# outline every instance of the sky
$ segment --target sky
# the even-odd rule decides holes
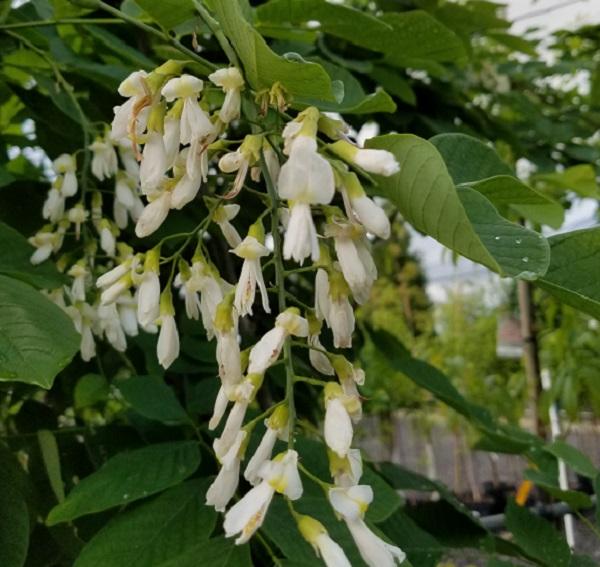
[[[502,287],[499,283],[499,278],[484,267],[462,258],[455,264],[448,250],[431,238],[415,234],[411,244],[411,250],[419,256],[429,281],[427,291],[433,301],[442,302],[446,299],[449,291],[458,287],[482,289],[487,300],[491,303],[503,300]],[[530,27],[538,27],[540,36],[549,31],[567,27],[575,28],[584,23],[600,23],[600,0],[505,0],[508,19],[515,22],[511,30],[514,34],[521,34]],[[567,212],[564,226],[557,232],[564,232],[596,225],[595,214],[598,202],[593,199],[585,199],[580,201]]]

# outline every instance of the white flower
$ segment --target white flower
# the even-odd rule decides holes
[[[52,253],[60,237],[58,233],[43,230],[28,239],[29,243],[36,248],[35,252],[31,255],[30,262],[34,265],[39,264],[48,259]]]
[[[145,237],[153,233],[159,228],[166,218],[170,209],[171,203],[171,192],[165,191],[145,207],[136,225],[135,230],[136,235],[141,238]]]
[[[234,311],[233,306],[233,295],[231,294],[224,298],[222,302],[217,306],[214,321],[214,327],[217,339],[216,358],[218,363],[219,373],[222,383],[227,388],[231,388],[240,383],[242,377],[241,364],[241,356],[238,342],[237,321],[237,315]]]
[[[264,463],[260,475],[263,481],[252,489],[225,514],[224,527],[226,537],[231,537],[240,534],[235,543],[242,544],[247,542],[263,523],[267,510],[275,492],[284,494],[291,500],[296,500],[302,496],[302,486],[297,467],[298,456],[296,452],[290,449],[286,453],[282,453],[269,462]]]
[[[223,155],[219,161],[219,168],[225,173],[230,173],[237,172],[236,176],[231,189],[227,192],[226,197],[231,198],[238,194],[244,185],[250,165],[259,161],[260,157],[260,153],[263,143],[262,137],[258,135],[247,135],[242,143],[235,152],[230,152]]]
[[[247,435],[245,431],[239,431],[235,441],[225,456],[221,460],[221,468],[216,478],[209,488],[206,495],[206,504],[214,507],[217,511],[221,512],[225,511],[226,506],[234,495],[239,483],[239,474],[241,455],[244,452],[242,447],[245,441]]]
[[[330,473],[334,480],[335,485],[339,487],[349,487],[358,484],[363,473],[362,460],[361,454],[359,449],[350,449],[345,457],[339,457],[335,452],[328,450],[329,465]]]
[[[164,131],[163,140],[165,151],[165,156],[167,169],[173,166],[178,156],[180,145],[180,117],[175,115],[168,114],[164,121]]]
[[[201,186],[201,177],[191,178],[186,171],[177,182],[172,192],[171,199],[171,208],[179,210],[195,198]]]
[[[51,188],[48,192],[47,197],[43,205],[42,212],[42,217],[53,223],[58,222],[63,217],[65,208],[65,198],[59,190],[55,188]]]
[[[189,147],[184,149],[180,154],[186,155],[185,164],[185,170],[188,178],[206,182],[208,173],[208,145],[216,138],[216,131],[204,138],[195,138]]]
[[[180,295],[184,300],[187,317],[194,320],[200,319],[200,302],[195,281],[191,279],[191,273],[186,264],[185,268],[186,274],[180,271],[175,278],[174,283],[175,286],[180,288]]]
[[[89,147],[93,154],[91,166],[93,175],[101,181],[112,176],[117,172],[118,164],[116,152],[113,145],[110,140],[106,139],[104,140],[99,138],[92,143]]]
[[[341,190],[343,195],[347,213],[349,218],[356,217],[360,223],[364,226],[367,231],[381,238],[386,239],[390,237],[390,223],[385,211],[366,195],[355,173],[341,173],[340,178],[342,182]]]
[[[354,311],[348,299],[349,290],[343,276],[337,269],[332,268],[330,278],[326,270],[318,269],[315,279],[315,312],[317,317],[324,318],[328,326],[332,330],[335,348],[350,348],[355,325]]]
[[[242,383],[230,388],[225,387],[225,391],[231,391],[231,398],[234,402],[233,406],[229,414],[220,437],[214,440],[213,444],[213,448],[218,459],[222,459],[231,447],[241,429],[248,405],[254,396],[262,381],[262,377],[257,375],[249,375]]]
[[[85,266],[85,261],[79,261],[69,269],[68,274],[74,278],[71,288],[71,299],[73,302],[80,301],[85,301],[85,286],[89,273]]]
[[[92,326],[96,317],[94,309],[88,303],[78,303],[76,307],[73,305],[63,308],[72,320],[77,331],[81,335],[80,346],[80,354],[83,361],[87,362],[93,358],[96,354],[96,350],[95,343],[92,331]]]
[[[287,260],[291,258],[300,263],[309,255],[314,262],[319,259],[319,250],[316,231],[310,209],[310,204],[327,204],[332,200],[334,193],[334,180],[332,168],[328,161],[317,152],[317,144],[315,139],[307,136],[298,135],[292,143],[289,160],[281,167],[278,182],[278,190],[281,198],[290,201],[290,217],[284,239],[284,256]]]
[[[319,521],[309,516],[304,515],[300,515],[297,519],[298,528],[304,539],[310,543],[318,557],[319,555],[327,567],[352,567],[340,545],[330,538],[326,529]]]
[[[329,277],[327,272],[324,268],[319,268],[316,273],[315,278],[315,303],[314,301],[315,314],[318,319],[322,320],[326,318],[328,314],[330,306],[330,290]]]
[[[121,83],[118,89],[119,94],[130,99],[122,105],[113,107],[114,117],[111,128],[111,138],[118,141],[122,140],[135,131],[137,127],[135,123],[145,99],[148,95],[148,88],[145,80],[148,76],[145,71],[141,70],[132,73]],[[144,123],[142,130],[146,128]]]
[[[158,270],[158,258],[159,254],[158,250],[154,249],[146,253],[144,269],[137,293],[137,318],[141,327],[145,328],[155,323],[160,315],[160,282]]]
[[[240,245],[242,240],[238,232],[230,221],[238,215],[241,206],[237,204],[229,204],[227,205],[220,205],[213,214],[213,221],[218,224],[226,241],[231,248],[235,248]]]
[[[76,174],[76,160],[71,154],[61,154],[53,163],[54,169],[58,175],[62,175],[60,182],[60,191],[62,196],[66,198],[74,196],[77,192],[78,184]]]
[[[334,246],[341,270],[356,302],[362,304],[366,302],[370,294],[372,285],[377,277],[377,269],[368,248],[363,228],[359,224],[337,220],[326,227],[326,235],[334,237]]]
[[[131,294],[132,293],[128,292],[120,296],[117,301],[117,307],[122,327],[126,335],[131,336],[138,336],[138,323],[136,315],[136,310],[137,302]]]
[[[201,293],[200,304],[200,311],[202,319],[202,323],[207,334],[207,338],[210,340],[215,336],[214,320],[218,306],[224,298],[224,292],[227,292],[226,287],[230,285],[214,276],[211,270],[206,268],[204,264],[200,262],[196,262],[192,264],[192,277],[197,283],[198,289]],[[193,275],[196,270],[197,275]],[[237,335],[235,338],[237,344]]]
[[[157,357],[160,364],[165,369],[169,368],[179,355],[179,336],[173,313],[165,312],[160,317],[161,321],[157,347]]]
[[[252,457],[247,464],[244,474],[245,479],[252,485],[256,485],[260,479],[259,473],[263,464],[271,458],[272,452],[278,437],[282,438],[288,434],[288,424],[289,412],[286,404],[277,406],[273,413],[265,422],[266,430],[259,444]]]
[[[334,375],[334,370],[326,354],[323,352],[324,348],[320,341],[319,334],[309,334],[308,339],[308,346],[313,348],[309,348],[309,360],[314,369],[325,375]]]
[[[154,130],[149,130],[146,141],[144,146],[140,168],[140,179],[142,192],[148,194],[157,188],[160,184],[168,167],[165,147],[162,134],[158,131]]]
[[[253,236],[251,236],[252,230],[251,226],[249,234],[240,244],[231,251],[236,255],[244,260],[240,276],[236,288],[234,305],[240,316],[244,316],[248,314],[252,314],[252,307],[255,299],[256,287],[258,285],[261,295],[263,308],[265,312],[270,313],[268,296],[260,263],[260,258],[269,255],[270,251]]]
[[[390,176],[400,171],[400,167],[394,156],[391,152],[385,150],[371,149],[357,149],[353,159],[354,163],[366,171],[385,176]]]
[[[278,358],[286,338],[291,335],[299,337],[308,337],[308,324],[307,320],[300,316],[295,308],[289,308],[277,316],[274,328],[267,332],[253,347],[250,352],[249,361],[248,372],[251,373],[263,374]]]
[[[203,89],[203,81],[190,75],[185,74],[180,77],[171,79],[163,86],[161,93],[169,103],[178,98],[183,100],[183,106],[181,114],[180,135],[180,140],[182,144],[187,144],[191,143],[193,139],[203,138],[213,133],[214,127],[208,116],[200,107],[198,103],[198,93]]]
[[[241,95],[240,93],[244,85],[244,80],[239,70],[235,67],[219,69],[208,76],[211,82],[217,86],[221,87],[225,93],[225,100],[219,112],[219,116],[222,122],[226,124],[239,117],[240,113]]]
[[[81,226],[89,217],[89,212],[84,208],[82,204],[78,204],[70,209],[67,214],[67,218],[71,223],[75,224],[76,232],[76,239],[79,239],[80,236]]]
[[[344,404],[344,394],[340,385],[333,382],[328,382],[325,388],[325,405],[326,409],[324,427],[324,434],[326,445],[340,457],[345,457],[348,453],[353,437],[353,428],[350,416]]]
[[[365,513],[373,499],[373,492],[371,487],[366,485],[357,485],[351,487],[330,489],[328,495],[331,504],[336,513],[340,515],[345,522],[359,550],[361,556],[369,567],[392,567],[403,562],[406,556],[399,548],[384,541],[372,532],[365,523],[363,519]]]
[[[137,160],[135,152],[133,150],[131,143],[126,139],[122,139],[118,141],[118,150],[119,156],[125,168],[125,172],[134,179],[139,179],[139,164]]]
[[[217,428],[227,408],[229,401],[225,388],[222,385],[219,390],[216,398],[212,416],[208,423],[208,427],[211,431]]]
[[[329,146],[329,149],[347,161],[356,165],[368,172],[385,176],[390,176],[395,174],[400,171],[400,166],[392,153],[386,150],[376,149],[361,149],[357,147],[345,140],[340,140]]]
[[[101,249],[105,252],[107,256],[114,257],[116,252],[116,239],[111,226],[108,220],[104,219],[100,221],[100,245]]]
[[[98,317],[97,321],[99,334],[103,333],[107,341],[119,352],[124,352],[127,346],[125,334],[121,325],[120,318],[114,301],[110,304],[104,305],[100,305],[97,311]]]

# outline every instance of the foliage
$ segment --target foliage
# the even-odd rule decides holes
[[[590,52],[568,34],[558,34],[554,48],[565,60],[549,67],[537,58],[535,43],[510,35],[495,3],[484,0],[462,4],[424,0],[331,3],[319,0],[271,0],[255,8],[245,0],[123,1],[118,7],[100,0],[34,0],[13,9],[8,1],[0,4],[0,145],[0,377],[2,381],[0,467],[0,552],[7,567],[54,565],[214,565],[320,564],[314,552],[329,532],[353,565],[378,564],[368,552],[377,549],[392,563],[406,550],[408,566],[432,565],[452,547],[476,547],[501,565],[506,555],[541,566],[579,562],[550,524],[512,503],[507,510],[511,542],[494,536],[441,485],[396,466],[365,464],[361,497],[372,487],[374,502],[358,499],[340,515],[329,495],[359,481],[347,446],[334,457],[338,428],[326,425],[335,401],[345,429],[360,413],[361,368],[341,355],[352,341],[366,368],[415,384],[405,391],[416,401],[433,398],[452,408],[476,429],[482,448],[523,455],[531,465],[530,476],[551,495],[569,502],[588,502],[588,496],[558,487],[557,457],[598,482],[598,472],[577,453],[498,421],[493,414],[514,417],[503,402],[492,411],[459,392],[482,394],[474,376],[494,367],[489,357],[477,368],[457,369],[446,356],[438,368],[415,357],[415,337],[429,329],[420,275],[411,270],[398,224],[389,262],[380,264],[386,278],[368,301],[373,281],[365,228],[385,239],[389,221],[362,192],[386,198],[410,226],[501,275],[533,281],[558,300],[595,316],[597,285],[586,276],[594,232],[549,238],[519,222],[523,217],[537,224],[558,225],[569,191],[597,195],[591,166],[598,158],[596,88],[586,100],[590,110],[581,113],[582,93],[551,86],[552,74],[573,75]],[[203,502],[218,499],[233,486],[233,499],[258,494],[244,481],[238,493],[240,459],[255,454],[265,423],[277,436],[278,458],[266,457],[256,483],[270,499],[241,527],[251,542],[235,546],[229,521],[241,507],[229,507],[225,522]],[[329,276],[336,301],[364,303],[364,319],[353,340],[351,325],[319,336],[321,322],[313,310],[316,269]],[[383,135],[370,139],[362,162],[346,138],[345,123],[320,112],[340,112],[357,131],[368,117],[376,120]],[[233,298],[243,258],[266,281],[262,309],[246,296]],[[397,285],[418,286],[403,298],[418,312],[404,326],[391,324],[381,313]],[[220,387],[222,400],[236,402],[228,417],[241,415],[233,442],[208,423]],[[299,162],[287,194],[274,162],[290,165],[295,139],[309,137],[308,165]],[[190,137],[178,131],[172,163],[162,165],[168,118],[183,128],[184,115],[194,123]],[[318,224],[322,247],[294,224],[294,208],[300,205]],[[395,490],[438,491],[440,501],[407,505]],[[528,185],[514,174],[517,158],[528,158],[537,168]],[[159,303],[141,297],[144,277],[163,290]],[[185,175],[198,183],[176,206],[171,201]],[[360,248],[354,263],[343,260],[344,238]],[[468,345],[455,335],[440,344],[451,353]],[[250,252],[233,242],[238,231],[255,239]],[[281,243],[282,198],[292,213]],[[286,251],[293,225],[305,241]],[[110,137],[113,106],[118,105],[113,129],[124,126],[124,136]],[[307,179],[319,180],[319,191],[302,193]],[[265,366],[241,376],[256,359],[262,353]],[[351,279],[357,264],[366,263],[363,281]],[[353,200],[361,198],[373,215],[361,215]],[[212,292],[185,284],[209,279]],[[219,296],[210,310],[205,303],[211,292]],[[143,143],[142,172],[135,161]],[[485,316],[479,334],[491,332]],[[332,329],[342,319],[325,318]],[[376,243],[376,257],[388,254]],[[589,29],[579,39],[587,47]],[[224,208],[232,198],[240,208]]]

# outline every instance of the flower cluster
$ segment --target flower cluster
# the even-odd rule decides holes
[[[378,272],[369,249],[372,238],[388,238],[391,228],[385,211],[367,195],[360,179],[394,175],[400,167],[390,152],[358,148],[346,135],[346,124],[309,106],[290,119],[278,109],[270,110],[288,121],[279,133],[257,127],[236,143],[227,139],[228,129],[241,118],[242,100],[255,104],[237,67],[218,69],[204,80],[182,73],[182,63],[170,61],[151,72],[137,71],[123,81],[118,91],[127,101],[115,108],[112,126],[90,145],[92,175],[104,186],[114,177],[112,219],[105,215],[101,191],[87,188],[74,208],[65,210],[65,200],[77,193],[76,163],[73,156],[62,156],[55,161],[56,177],[43,210],[50,223],[30,240],[37,249],[31,260],[37,264],[59,251],[72,224],[76,240],[83,236],[83,257],[74,258],[72,252],[62,263],[73,284],[51,296],[67,310],[81,335],[81,355],[87,361],[95,354],[94,337],[104,337],[116,350],[126,350],[126,335],[158,332],[157,361],[167,370],[178,358],[180,346],[174,295],[180,297],[187,318],[201,321],[208,340],[215,341],[220,387],[208,427],[219,432],[212,443],[220,471],[206,494],[206,503],[225,513],[224,530],[243,544],[259,529],[276,493],[289,501],[300,532],[328,565],[350,565],[345,553],[316,519],[295,512],[292,502],[302,497],[301,464],[294,443],[296,431],[294,384],[303,380],[322,388],[325,414],[322,435],[328,451],[332,483],[320,482],[336,515],[346,523],[365,562],[370,566],[393,565],[405,555],[373,533],[363,518],[374,494],[369,486],[359,484],[362,473],[360,451],[353,447],[354,425],[363,415],[358,387],[364,383],[365,374],[340,351],[351,348],[355,324],[353,305],[366,303]],[[138,251],[119,239],[132,219],[137,237],[144,239],[160,229],[170,212],[186,206],[208,210],[193,232],[166,236],[149,249]],[[286,395],[256,418],[247,421],[246,415],[274,364],[286,366]],[[259,310],[263,318],[275,312],[272,327],[246,351],[240,348],[241,322]],[[314,272],[314,303],[312,308],[286,295],[285,278]],[[240,258],[241,268],[235,280],[218,269],[219,261],[211,257],[205,240],[220,236],[231,257]],[[250,182],[265,210],[242,230],[237,217]],[[315,375],[309,378],[294,374],[295,349],[304,348]],[[265,430],[253,455],[247,455],[252,434],[263,422]],[[172,255],[163,255],[165,241],[181,237],[185,241]],[[252,488],[230,507],[239,486],[241,473]],[[266,277],[265,264],[274,268],[274,286]],[[219,189],[230,174],[233,182],[224,193]],[[287,449],[274,454],[280,443],[288,443]]]

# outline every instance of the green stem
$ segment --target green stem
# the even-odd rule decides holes
[[[217,40],[231,63],[239,69],[242,69],[240,63],[234,50],[223,32],[219,23],[208,11],[203,5],[201,0],[193,0],[194,5],[200,14],[201,18],[207,25]]]
[[[128,15],[120,10],[100,0],[97,4],[99,8],[126,22],[139,28],[169,43],[178,50],[183,53],[195,62],[205,67],[207,73],[214,71],[218,66],[200,56],[196,53],[183,45],[176,39],[172,37],[167,33],[140,21],[136,18]]]
[[[288,275],[314,271],[320,268],[319,267],[318,265],[310,265],[312,266],[308,266],[286,270],[286,275]]]
[[[322,380],[308,377],[300,376],[296,376],[295,378],[295,382],[302,382],[306,383],[320,387],[325,387],[327,383],[327,381]]]
[[[283,313],[286,309],[285,272],[282,254],[282,239],[279,230],[280,221],[279,216],[279,200],[276,189],[270,176],[262,150],[261,149],[260,166],[271,201],[271,231],[274,243],[274,251],[273,258],[275,269],[279,313]],[[292,358],[290,338],[286,337],[283,347],[283,357],[285,361],[286,381],[286,400],[288,405],[289,415],[288,427],[289,431],[288,448],[293,450],[294,444],[294,430],[296,415],[294,396],[294,379],[295,375]]]
[[[106,18],[64,18],[62,19],[52,19],[38,20],[26,22],[19,22],[4,24],[0,25],[0,30],[6,30],[26,28],[43,27],[66,25],[95,25],[93,24],[102,25],[124,24],[124,21],[120,19]]]
[[[299,463],[298,468],[301,472],[311,480],[320,486],[325,492],[327,494],[332,485],[323,481],[316,476],[308,470],[307,470],[305,466]]]

